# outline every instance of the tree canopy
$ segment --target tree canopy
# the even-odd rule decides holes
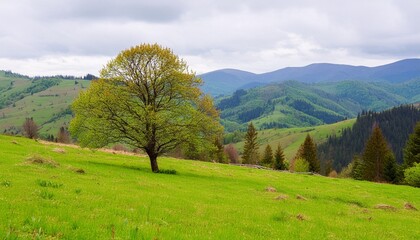
[[[309,164],[309,168],[308,170],[312,172],[320,172],[320,162],[317,156],[317,149],[315,144],[312,138],[308,133],[303,143],[300,147],[296,155],[295,159],[302,158],[308,162]]]
[[[142,44],[123,51],[117,57],[113,59],[101,70],[99,79],[93,81],[88,90],[81,93],[72,106],[75,116],[70,125],[70,131],[77,139],[82,146],[95,148],[105,146],[111,143],[124,143],[143,150],[148,154],[153,172],[159,172],[157,157],[183,144],[193,144],[198,147],[212,149],[214,140],[223,130],[219,122],[219,113],[214,107],[212,99],[200,91],[199,87],[202,82],[194,73],[189,70],[187,64],[169,49],[156,44]]]

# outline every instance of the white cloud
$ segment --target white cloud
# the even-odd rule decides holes
[[[40,0],[35,2],[30,0],[0,1],[2,12],[0,16],[0,69],[8,69],[25,74],[45,75],[52,73],[82,75],[99,71],[105,58],[109,59],[122,50],[143,42],[158,43],[173,49],[175,53],[186,59],[193,70],[201,72],[230,67],[257,72],[269,71],[288,66],[300,66],[316,62],[331,62],[361,65],[375,65],[410,57],[420,57],[420,15],[420,6],[416,0],[399,1],[395,0],[315,1],[307,0],[285,1],[233,0],[203,1],[185,0],[126,1],[98,0],[87,1],[81,0]]]

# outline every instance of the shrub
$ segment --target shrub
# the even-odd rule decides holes
[[[335,178],[337,178],[338,175],[336,171],[334,170],[332,171],[328,174],[328,177]]]
[[[406,183],[412,186],[420,188],[420,163],[415,163],[414,166],[405,170],[404,173]]]
[[[295,159],[293,164],[293,168],[292,170],[296,172],[308,172],[309,170],[309,162],[302,158],[299,158]]]
[[[233,145],[234,144],[230,144],[226,146],[224,152],[225,150],[226,155],[227,155],[230,162],[231,163],[238,163],[238,161],[239,155],[237,151]]]

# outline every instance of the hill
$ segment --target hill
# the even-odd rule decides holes
[[[41,127],[40,132],[44,137],[51,134],[55,136],[61,126],[67,126],[72,116],[69,108],[71,103],[78,95],[81,89],[88,87],[90,83],[90,80],[74,79],[75,78],[68,79],[61,77],[53,77],[31,78],[21,75],[3,71],[0,71],[0,131],[3,133],[15,134],[19,132],[25,118],[33,117],[36,123]]]
[[[415,239],[419,236],[420,212],[404,209],[406,201],[418,208],[420,204],[420,190],[416,188],[343,179],[332,179],[320,176],[301,175],[275,171],[254,169],[206,162],[186,161],[169,158],[159,158],[162,168],[177,170],[177,175],[151,173],[147,159],[142,157],[108,153],[61,146],[46,145],[22,138],[0,136],[0,149],[2,156],[0,178],[0,219],[8,219],[0,222],[0,239],[7,239],[293,239]],[[380,209],[384,204],[396,208],[392,210]],[[266,191],[268,187],[276,188],[277,192]]]
[[[318,146],[318,154],[321,161],[324,162],[331,160],[335,169],[339,171],[350,163],[355,155],[360,155],[364,150],[367,141],[372,132],[372,128],[376,124],[380,127],[383,134],[390,146],[398,163],[401,164],[403,161],[403,149],[407,141],[409,136],[413,131],[415,125],[420,119],[420,109],[413,106],[401,106],[381,112],[365,112],[360,115],[352,127],[344,130],[342,132],[339,136],[331,135],[326,142]]]
[[[416,102],[420,97],[420,81],[411,81],[404,83],[393,84],[389,83],[368,83],[356,81],[348,81],[329,83],[306,84],[294,81],[287,81],[282,83],[271,84],[266,86],[244,90],[238,90],[231,97],[217,98],[217,106],[221,111],[222,122],[227,131],[233,131],[239,129],[244,130],[248,122],[252,121],[257,127],[261,129],[310,126],[333,123],[348,118],[354,118],[363,110],[370,110],[379,111],[403,104]]]
[[[274,150],[279,143],[284,151],[285,156],[287,160],[291,160],[295,156],[299,146],[303,143],[305,138],[307,134],[310,134],[314,139],[317,144],[321,144],[328,140],[328,136],[340,136],[344,129],[351,128],[357,119],[351,119],[335,123],[311,127],[285,128],[278,128],[262,130],[258,131],[258,142],[260,146],[260,155],[261,157],[265,148],[269,144]],[[239,153],[242,153],[244,141],[242,140],[234,144],[235,148],[237,149]],[[228,138],[230,134],[226,136]]]
[[[225,95],[233,92],[238,89],[249,88],[249,86],[257,86],[264,85],[275,82],[281,82],[291,80],[308,83],[332,82],[345,81],[381,82],[392,83],[401,83],[416,79],[420,79],[420,59],[407,59],[376,67],[355,66],[338,64],[322,63],[317,63],[302,67],[289,67],[266,73],[258,74],[248,73],[243,75],[241,70],[229,70],[230,74],[226,74],[226,70],[217,70],[200,76],[204,80],[205,84],[203,89],[214,96]]]

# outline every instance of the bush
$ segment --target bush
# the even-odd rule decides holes
[[[420,189],[420,163],[415,163],[413,167],[409,168],[404,171],[405,181],[407,184],[415,187],[419,187]]]
[[[309,170],[309,162],[302,158],[296,158],[293,164],[293,171],[298,172],[308,172]]]
[[[238,161],[239,155],[237,151],[233,145],[234,144],[230,144],[226,146],[224,150],[226,154],[227,155],[230,162],[231,163],[238,163]]]
[[[337,178],[338,174],[334,169],[333,171],[331,171],[328,175],[328,177],[335,178]]]

